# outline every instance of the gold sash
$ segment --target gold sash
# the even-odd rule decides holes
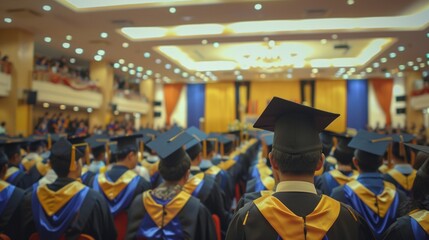
[[[418,211],[410,214],[410,217],[414,219],[415,219],[424,230],[425,232],[429,234],[429,211],[425,210],[420,210]]]
[[[0,192],[1,192],[10,185],[8,182],[0,180]]]
[[[137,175],[134,171],[128,170],[126,172],[119,177],[116,181],[117,182],[112,182],[108,181],[104,173],[98,175],[98,183],[101,189],[105,195],[109,200],[112,200],[116,198],[122,191]]]
[[[26,158],[22,159],[21,163],[24,167],[25,171],[27,171],[28,172],[35,164],[43,161],[43,158],[40,156],[37,157],[33,159],[30,159]]]
[[[42,176],[45,176],[46,174],[51,168],[49,164],[45,164],[41,162],[38,162],[35,164],[38,171]]]
[[[183,186],[183,190],[192,195],[192,194],[202,181],[204,177],[204,173],[199,173],[197,174],[187,181],[187,183]]]
[[[144,167],[148,170],[149,174],[151,177],[156,173],[158,172],[159,162],[160,161],[154,162],[156,163],[151,163],[145,160],[144,159],[141,163],[143,167]]]
[[[390,207],[395,197],[396,193],[396,187],[392,184],[388,182],[384,181],[384,189],[382,193],[378,195],[376,195],[358,181],[352,181],[347,184],[359,198],[367,206],[374,212],[378,214],[379,211],[379,216],[383,218],[386,214]],[[378,208],[375,204],[374,198],[377,198]]]
[[[222,169],[217,166],[213,166],[211,167],[205,171],[206,174],[213,175],[217,175]]]
[[[322,198],[312,213],[306,216],[306,221],[304,226],[304,219],[301,217],[296,215],[283,204],[280,200],[273,196],[262,197],[254,200],[254,203],[264,217],[279,235],[283,239],[305,239],[303,230],[305,225],[307,232],[306,239],[322,239],[332,226],[339,216],[341,206],[340,203],[322,194]]]
[[[37,192],[37,196],[43,208],[48,215],[51,216],[64,206],[73,196],[84,188],[86,186],[77,181],[73,181],[62,188],[56,192],[51,190],[45,185],[38,187]]]
[[[225,161],[221,161],[217,166],[223,170],[226,171],[231,168],[231,167],[235,165],[235,160],[231,159],[229,159]]]
[[[19,168],[12,166],[13,167],[9,167],[7,170],[4,180],[8,179],[9,177],[18,171],[19,171]]]
[[[351,177],[349,177],[345,175],[340,171],[336,169],[332,170],[329,173],[341,186],[353,180],[356,180],[357,174],[358,176],[358,171],[353,170],[353,173]]]
[[[408,191],[410,191],[413,185],[416,175],[417,171],[415,170],[413,170],[411,174],[407,176],[406,176],[397,170],[395,169],[392,169],[386,173],[391,176],[402,188]]]
[[[155,202],[151,195],[151,191],[150,190],[143,193],[143,197],[142,198],[144,206],[147,212],[152,219],[159,228],[167,225],[182,209],[188,201],[191,195],[184,191],[182,191],[177,195],[168,203],[165,206],[164,211],[165,209],[165,215],[162,210],[163,206]]]

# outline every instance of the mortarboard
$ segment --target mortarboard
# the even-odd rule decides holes
[[[26,142],[28,143],[28,148],[29,146],[30,151],[34,151],[39,147],[46,143],[47,142],[47,138],[45,136],[33,135],[26,138]]]
[[[2,166],[8,163],[8,158],[4,152],[2,151],[0,151],[0,166]]]
[[[14,153],[20,153],[20,149],[25,145],[27,144],[27,143],[26,139],[12,138],[8,138],[8,139],[3,141],[6,141],[0,144],[0,149],[3,149],[4,153],[9,156],[10,155]]]
[[[332,147],[334,143],[333,141],[333,137],[335,134],[334,132],[326,130],[323,130],[319,135],[323,146],[326,146],[330,148]]]
[[[417,176],[424,179],[424,181],[425,181],[429,182],[429,160],[426,160],[423,164],[418,170],[417,172]],[[429,154],[429,146],[425,146],[407,143],[405,143],[405,145],[415,150],[423,152],[427,154]]]
[[[409,149],[404,147],[404,143],[407,143],[412,141],[415,137],[414,135],[405,133],[400,133],[402,134],[394,134],[389,136],[392,137],[393,144],[392,145],[392,154],[396,157],[406,161],[407,162],[411,161],[411,153]]]
[[[379,156],[383,156],[386,151],[386,149],[392,138],[385,135],[379,134],[373,132],[369,132],[361,130],[356,136],[352,138],[352,139],[348,145],[348,147],[354,148],[371,154]]]
[[[324,111],[286,100],[276,97],[274,97],[252,127],[258,128],[274,132],[273,147],[277,150],[288,153],[295,154],[318,150],[322,150],[322,145],[318,134],[340,115],[338,114]]]
[[[106,135],[94,135],[90,137],[89,137],[84,140],[89,145],[92,150],[97,150],[103,148],[105,148],[106,145],[109,141],[109,137]]]
[[[332,134],[337,140],[337,144],[333,153],[333,155],[336,159],[344,164],[345,163],[350,163],[354,155],[355,148],[349,147],[349,144],[353,138],[352,136],[347,134],[348,133],[332,133]]]
[[[138,151],[137,143],[137,139],[141,138],[144,135],[140,134],[134,134],[130,135],[122,136],[112,138],[109,140],[117,142],[116,147],[116,153],[119,154],[124,154],[133,151]]]
[[[67,134],[65,133],[61,133],[63,134],[48,134],[46,135],[47,141],[47,148],[50,149],[52,148],[52,144],[53,144],[58,141],[61,137],[63,137],[67,138]]]
[[[66,139],[65,138],[61,138],[52,146],[51,155],[51,161],[63,161],[69,163],[69,169],[70,171],[74,171],[77,169],[76,162],[78,160],[84,156],[84,155],[80,150],[79,152],[78,146],[74,145]]]
[[[207,150],[207,144],[205,140],[207,138],[207,134],[203,132],[195,127],[191,127],[187,129],[186,130],[186,134],[187,133],[193,137],[193,139],[186,144],[185,147],[186,151],[190,157],[191,159],[195,159],[200,152],[203,152],[203,155],[206,156]]]
[[[232,147],[232,139],[220,134],[215,138],[217,138],[219,145],[220,151],[220,153],[223,157],[224,153],[229,151],[230,147]]]
[[[162,161],[170,163],[173,165],[181,159],[189,157],[186,153],[184,149],[185,144],[193,139],[193,137],[182,130],[182,131],[177,132],[177,129],[172,129],[158,136],[157,139],[149,143],[148,147],[155,151]]]

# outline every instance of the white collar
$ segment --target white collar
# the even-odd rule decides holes
[[[317,194],[316,188],[315,187],[313,183],[302,181],[283,181],[278,184],[276,188],[276,192],[305,192],[310,193]]]
[[[201,171],[201,168],[198,166],[190,166],[190,170],[193,171],[191,170],[197,171]]]

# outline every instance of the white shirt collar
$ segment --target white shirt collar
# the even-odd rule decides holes
[[[276,192],[305,192],[310,193],[317,194],[316,188],[315,187],[313,183],[301,181],[283,181],[278,184],[276,188]]]
[[[201,171],[201,168],[198,166],[190,166],[190,170],[193,171],[191,170],[197,171]]]

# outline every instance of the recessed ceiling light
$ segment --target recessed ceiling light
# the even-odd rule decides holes
[[[66,105],[61,105],[59,107],[61,110],[65,110],[66,109]]]
[[[382,58],[380,60],[382,63],[386,63],[387,62],[387,58]]]
[[[155,62],[157,64],[161,64],[162,60],[161,62],[161,59],[156,59]]]
[[[150,58],[151,54],[149,52],[145,52],[144,55],[145,58]]]
[[[135,75],[136,71],[134,69],[130,69],[132,70],[129,70],[129,74],[131,75]]]
[[[134,64],[133,63],[129,63],[128,66],[128,68],[133,68],[134,66]]]
[[[336,39],[338,39],[338,35],[336,34],[334,34],[330,37],[335,40]]]
[[[239,81],[242,81],[243,80],[243,76],[241,75],[239,75],[235,78]]]
[[[262,4],[257,3],[257,4],[254,5],[254,9],[258,11],[262,9]]]
[[[182,77],[186,78],[190,75],[186,72],[183,72],[182,75]]]
[[[391,77],[391,73],[387,72],[386,71],[385,76],[386,78],[390,78]]]
[[[403,46],[398,46],[398,51],[402,52],[405,51],[405,47]]]
[[[374,70],[370,67],[368,67],[367,69],[366,67],[366,72],[370,73]]]
[[[413,70],[416,71],[420,70],[419,69],[419,66],[413,66]]]
[[[429,59],[429,53],[426,53],[426,58]]]
[[[104,32],[101,32],[100,35],[101,38],[107,38],[108,37],[108,33]]]
[[[125,60],[124,59],[120,59],[117,61],[121,64],[124,64],[125,62]]]
[[[114,62],[113,67],[117,69],[120,68],[120,64],[119,63],[115,63]]]
[[[5,19],[4,17],[4,22],[7,23],[12,23],[12,18],[6,17]]]
[[[208,44],[208,40],[204,39],[201,41],[202,45],[204,45]]]
[[[135,69],[139,72],[141,72],[145,69],[143,67],[139,66]]]
[[[142,79],[143,78],[145,80],[147,80],[149,77],[147,75],[143,75]]]
[[[125,42],[123,42],[122,45],[123,48],[128,48],[129,47],[129,43]]]
[[[98,55],[95,55],[94,58],[95,61],[101,61],[102,60],[102,56]]]
[[[399,77],[403,77],[404,76],[403,72],[398,72],[397,75]]]
[[[240,71],[236,70],[234,71],[234,75],[237,75],[235,76],[240,75]]]
[[[213,45],[213,47],[218,48],[220,46],[219,42],[214,42]]]
[[[70,48],[70,43],[66,42],[65,41],[62,45],[62,47],[67,49]]]
[[[159,73],[155,73],[154,77],[155,75],[155,78],[161,78],[161,74]]]
[[[128,71],[128,67],[126,66],[122,66],[121,70],[124,72],[127,72]]]
[[[48,12],[52,10],[52,7],[49,5],[43,5],[42,8],[43,10]]]
[[[268,46],[272,48],[275,47],[276,43],[274,40],[269,40],[268,42]]]
[[[165,68],[167,69],[171,69],[171,64],[165,64]]]
[[[352,67],[354,68],[350,68],[349,70],[352,74],[353,73],[356,71],[356,68]]]
[[[170,7],[169,10],[169,12],[173,14],[176,13],[176,8],[174,7]]]
[[[350,77],[346,74],[344,74],[342,75],[343,79],[348,79]]]
[[[323,45],[327,43],[327,39],[321,39],[320,43],[321,41],[321,45],[322,43]]]
[[[418,62],[422,62],[422,57],[421,59],[420,57],[415,60]]]
[[[376,62],[374,62],[373,65],[374,68],[376,68],[380,67],[380,63]]]
[[[75,53],[80,55],[81,54],[83,53],[83,49],[81,48],[76,48],[75,51]]]
[[[78,106],[74,106],[73,109],[73,111],[77,111],[75,112],[79,111],[79,107]]]
[[[182,71],[178,68],[175,68],[174,71],[174,73],[178,74]]]
[[[420,63],[419,67],[420,65],[420,68],[424,68],[425,67],[425,63]]]
[[[44,41],[47,43],[50,43],[52,41],[51,37],[44,37]]]
[[[353,0],[347,0],[347,3],[348,5],[352,5],[356,2]]]
[[[413,66],[414,65],[413,61],[409,61],[407,64],[409,65],[407,66]]]
[[[394,52],[391,52],[389,55],[390,58],[394,58],[398,55]]]
[[[404,71],[406,67],[404,66],[406,65],[399,65],[399,69],[403,71],[403,69]]]
[[[105,55],[105,51],[101,49],[97,51],[97,54],[101,56],[104,56]]]
[[[49,108],[50,104],[45,102],[44,104],[43,102],[43,107],[45,108]]]
[[[70,58],[69,62],[70,60],[70,63],[74,64],[76,61],[76,59],[74,58]]]
[[[137,72],[136,76],[138,77],[142,77],[143,74],[141,72]]]
[[[152,76],[153,72],[152,70],[148,70],[147,69],[146,74],[150,76],[151,74]]]
[[[429,31],[426,35],[429,39]]]
[[[189,79],[191,81],[195,81],[196,79],[196,77],[194,76],[190,76]]]
[[[292,78],[292,74],[290,73],[288,73],[287,76],[287,78],[290,78],[288,79]]]
[[[67,35],[66,38],[66,40],[71,41],[72,40],[72,36],[71,35]]]
[[[90,113],[94,110],[91,108],[87,108],[87,112]]]
[[[318,74],[318,69],[317,68],[313,68],[312,71],[312,73],[316,74],[317,72]]]

